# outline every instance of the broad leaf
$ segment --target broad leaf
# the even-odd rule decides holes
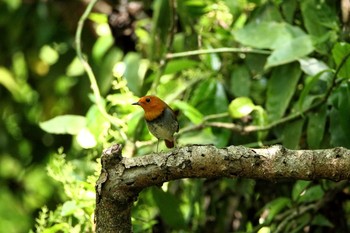
[[[296,89],[297,84],[301,74],[301,70],[299,68],[297,63],[293,63],[286,65],[277,67],[273,70],[272,75],[268,83],[267,95],[266,108],[268,115],[269,121],[272,122],[282,117],[289,105],[291,99]]]
[[[291,201],[289,198],[283,197],[279,197],[268,203],[264,208],[264,209],[268,209],[267,223],[273,220],[275,216],[279,213],[284,209],[290,207],[291,203]]]
[[[139,54],[135,53],[129,53],[125,56],[124,60],[125,66],[124,76],[126,79],[128,88],[137,96],[141,96],[141,90],[145,73],[146,71],[145,69],[141,70],[140,69],[145,67],[141,67],[142,62],[141,57]]]
[[[332,42],[336,40],[337,36],[336,35],[340,29],[339,28],[339,13],[330,7],[330,4],[328,4],[324,1],[314,0],[307,0],[305,1],[300,1],[300,6],[301,14],[303,18],[305,28],[308,32],[313,38],[317,51],[321,53],[325,54],[329,51],[329,47]]]
[[[319,149],[324,135],[326,125],[327,115],[327,107],[325,104],[319,111],[315,112],[312,113],[308,115],[307,136],[307,142],[310,149]]]
[[[335,227],[334,224],[323,215],[321,214],[317,214],[317,215],[313,217],[313,219],[311,223],[312,225],[323,226],[333,228]]]
[[[303,58],[298,60],[300,64],[300,66],[303,72],[308,75],[313,76],[323,71],[328,70],[329,70],[329,67],[322,61],[315,58]]]
[[[311,182],[311,181],[298,180],[294,185],[292,191],[291,196],[292,194],[292,199],[293,201],[297,201],[305,190],[310,186]]]
[[[176,60],[172,60],[168,62],[165,69],[164,74],[173,74],[190,68],[195,67],[198,63],[199,62],[189,59],[178,59]]]
[[[56,134],[67,134],[76,135],[80,132],[79,131],[86,127],[86,118],[82,116],[74,115],[64,115],[62,116],[58,116],[47,121],[39,123],[39,126],[45,131],[49,133]]]
[[[250,76],[249,72],[246,66],[237,66],[239,67],[235,68],[231,74],[230,85],[230,89],[233,94],[237,97],[242,96],[249,96],[250,92],[251,79]]]
[[[257,48],[265,48],[274,50],[268,58],[265,68],[269,68],[275,66],[288,63],[294,61],[307,55],[314,50],[311,38],[299,28],[286,23],[268,22],[263,22],[259,23],[251,23],[242,29],[238,30],[235,34],[237,41],[245,45]]]
[[[345,63],[341,68],[339,72],[339,75],[340,77],[349,79],[350,77],[350,56],[349,58],[350,52],[350,44],[346,43],[337,43],[334,47],[332,51],[332,56],[335,61],[338,68],[341,63],[342,63],[344,59],[346,59]]]
[[[269,57],[268,56],[267,62],[265,68],[268,68],[288,63],[299,59],[309,54],[314,50],[311,39],[309,36],[305,35],[306,36],[301,36],[285,42],[284,44],[275,49]]]
[[[330,112],[330,133],[331,137],[330,141],[332,146],[342,146],[350,148],[350,142],[349,138],[350,132],[350,110],[349,112],[350,106],[350,89],[349,84],[344,84],[337,89],[331,97],[331,101],[333,106]]]
[[[299,199],[298,200],[299,203],[307,203],[312,202],[318,200],[319,200],[323,197],[324,193],[324,192],[321,186],[320,185],[317,185],[313,186],[304,190],[300,195]]]
[[[154,201],[157,205],[159,209],[160,215],[161,216],[163,221],[172,228],[175,229],[179,229],[185,225],[184,217],[180,209],[180,200],[175,197],[174,195],[169,192],[165,192],[162,190],[158,188],[153,188],[152,190]]]
[[[283,144],[286,148],[293,149],[298,149],[302,132],[303,125],[304,121],[304,119],[300,119],[289,123],[284,126],[282,140]]]
[[[185,102],[181,101],[177,101],[173,103],[173,105],[180,109],[181,113],[183,113],[192,123],[197,124],[201,123],[203,119],[203,115],[195,108],[189,104]]]

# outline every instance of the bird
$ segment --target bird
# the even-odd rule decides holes
[[[172,148],[175,146],[175,142],[174,133],[179,131],[179,124],[175,112],[170,108],[168,104],[156,96],[152,95],[142,96],[137,102],[131,104],[134,105],[138,105],[142,107],[144,111],[144,118],[146,122],[148,128],[151,133],[158,139],[157,146],[157,153],[158,151],[158,145],[160,140],[164,140],[167,148]]]

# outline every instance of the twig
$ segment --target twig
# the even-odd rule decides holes
[[[271,52],[266,50],[257,49],[247,48],[233,48],[221,47],[223,48],[206,49],[196,50],[183,52],[175,53],[169,53],[166,55],[166,59],[171,59],[175,58],[191,56],[204,54],[217,53],[249,53],[264,54],[268,55],[272,53]]]
[[[77,55],[86,72],[90,82],[92,91],[95,99],[95,103],[98,109],[103,116],[111,123],[115,126],[121,136],[123,140],[127,140],[127,136],[121,129],[122,126],[125,126],[125,123],[121,120],[108,114],[105,109],[103,105],[103,99],[100,93],[96,78],[91,67],[88,62],[84,57],[82,53],[81,38],[82,30],[85,22],[88,16],[97,2],[99,0],[93,0],[89,2],[89,3],[83,14],[79,19],[75,37]]]

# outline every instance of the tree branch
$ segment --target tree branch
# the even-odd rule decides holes
[[[322,150],[291,150],[278,146],[261,149],[251,149],[240,146],[235,146],[219,149],[211,145],[194,145],[176,149],[172,151],[130,158],[121,157],[121,145],[116,145],[105,150],[101,158],[102,168],[101,174],[96,186],[96,207],[95,216],[97,232],[132,232],[131,219],[131,208],[139,193],[143,189],[155,185],[160,185],[164,182],[184,178],[199,178],[240,177],[269,180],[273,181],[285,179],[296,179],[311,180],[318,179],[343,180],[350,179],[350,150],[343,148],[338,148]]]

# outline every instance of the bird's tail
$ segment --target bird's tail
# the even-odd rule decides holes
[[[174,141],[164,140],[167,148],[173,148],[174,146]]]

